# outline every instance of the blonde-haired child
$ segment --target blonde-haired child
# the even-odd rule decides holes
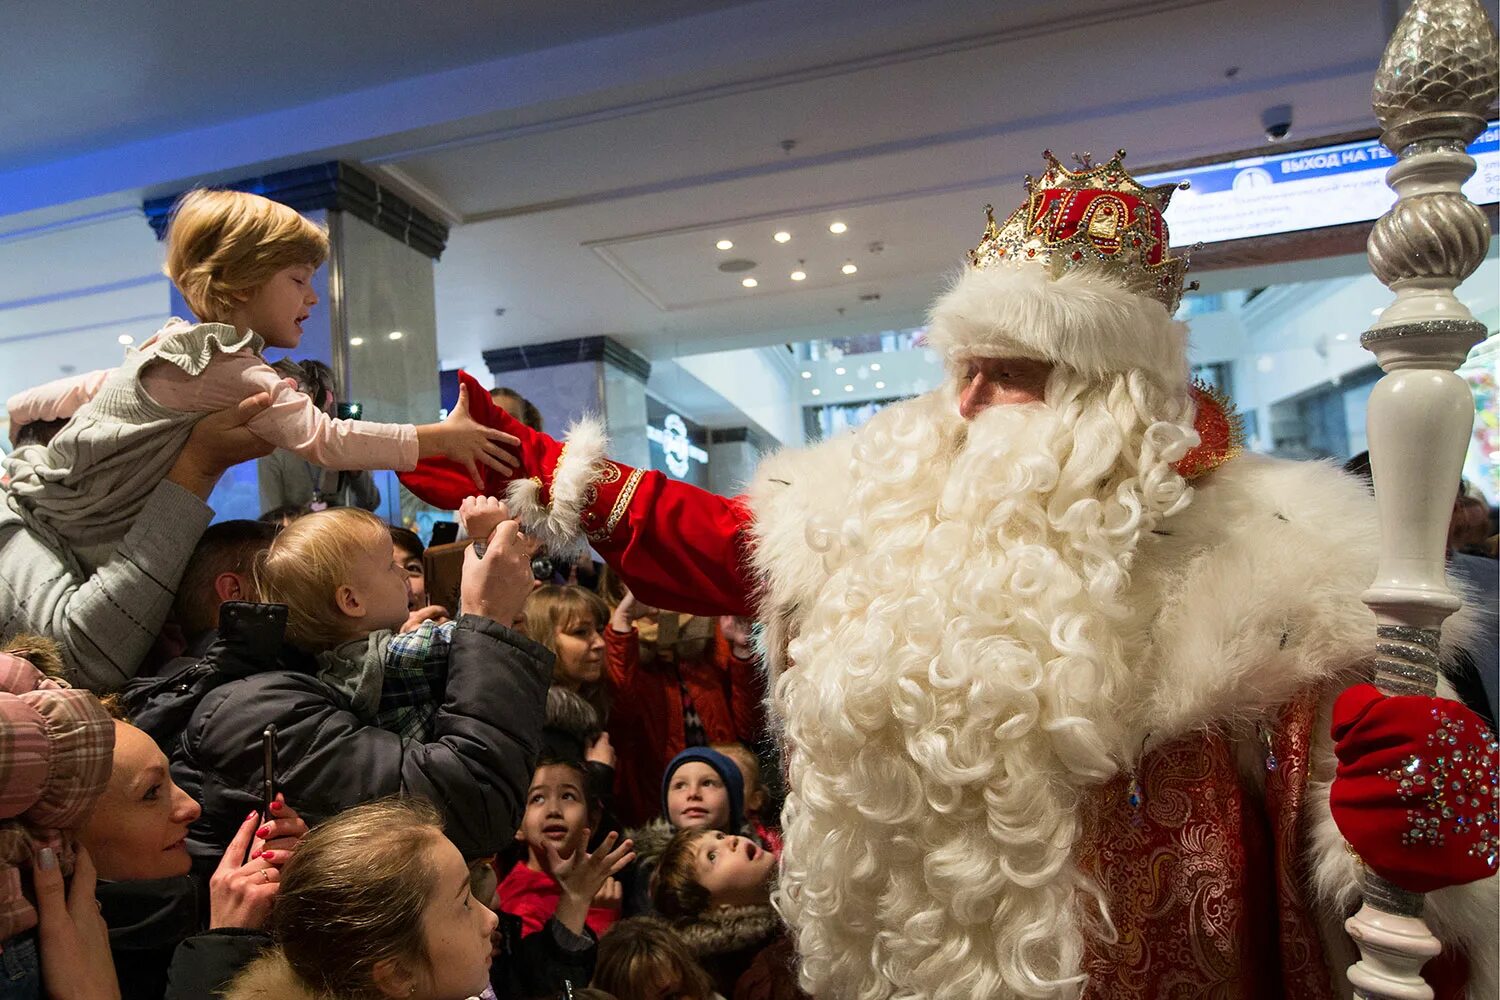
[[[456,622],[422,622],[413,632],[400,632],[408,616],[407,573],[394,556],[387,524],[365,510],[344,507],[307,514],[288,524],[256,559],[253,585],[260,601],[287,606],[286,640],[316,658],[318,678],[343,694],[356,712],[379,727],[414,739],[426,739],[440,700],[441,684]]]
[[[202,322],[191,324],[175,318],[138,349],[128,349],[122,366],[54,382],[20,394],[7,402],[13,426],[37,420],[73,417],[48,444],[21,447],[4,459],[9,505],[65,557],[75,574],[87,577],[114,552],[155,487],[163,480],[199,418],[261,393],[270,393],[272,405],[246,425],[257,436],[326,469],[413,469],[419,459],[442,455],[465,465],[478,482],[479,463],[504,472],[511,463],[501,445],[517,443],[514,437],[480,425],[468,415],[466,393],[446,421],[418,426],[332,419],[267,364],[261,353],[267,347],[290,349],[300,344],[302,324],[318,301],[311,278],[329,255],[326,232],[290,208],[254,194],[197,189],[176,205],[167,237],[166,271]]]

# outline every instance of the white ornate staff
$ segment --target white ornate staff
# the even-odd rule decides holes
[[[1386,175],[1399,200],[1375,225],[1368,248],[1372,271],[1397,297],[1362,339],[1386,373],[1369,397],[1367,428],[1382,540],[1376,581],[1362,598],[1377,614],[1379,640],[1374,682],[1385,694],[1434,694],[1437,682],[1439,629],[1460,602],[1445,586],[1446,535],[1474,416],[1472,394],[1455,370],[1487,332],[1453,292],[1482,263],[1491,236],[1486,214],[1465,197],[1460,187],[1476,170],[1465,149],[1483,131],[1497,92],[1495,29],[1477,0],[1414,0],[1387,46],[1376,77],[1372,102],[1383,129],[1382,141],[1400,160]],[[1369,1000],[1430,1000],[1434,995],[1419,971],[1441,948],[1422,920],[1424,896],[1401,889],[1369,871],[1362,907],[1345,925],[1363,956],[1348,972],[1357,996]]]

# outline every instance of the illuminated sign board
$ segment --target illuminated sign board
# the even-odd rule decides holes
[[[1144,186],[1189,181],[1191,188],[1175,193],[1166,216],[1174,246],[1227,241],[1371,221],[1386,213],[1397,197],[1385,182],[1385,172],[1398,161],[1378,140],[1363,141],[1143,175],[1137,178]],[[1500,123],[1490,122],[1485,132],[1467,149],[1478,165],[1474,175],[1464,186],[1464,192],[1476,205],[1500,202]]]
[[[684,418],[648,395],[646,434],[651,467],[664,472],[675,478],[706,487],[708,454],[706,450],[707,431],[698,424]]]

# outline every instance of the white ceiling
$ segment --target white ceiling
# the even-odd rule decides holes
[[[1292,141],[1374,129],[1368,89],[1390,27],[1387,0],[863,0],[725,2],[565,0],[505,4],[377,2],[357,7],[320,0],[209,5],[165,0],[150,4],[7,5],[0,28],[0,213],[0,305],[0,353],[18,336],[39,368],[68,363],[32,334],[133,316],[160,259],[135,206],[142,195],[336,157],[358,161],[455,225],[436,274],[441,357],[476,366],[484,349],[605,333],[654,359],[912,325],[981,231],[986,201],[1008,211],[1045,148],[1106,154],[1123,145],[1135,170],[1263,146],[1261,110],[1285,102],[1295,107]],[[756,260],[756,290],[716,268],[726,256]],[[1263,272],[1207,276],[1218,288],[1267,283]],[[810,278],[798,285],[786,277],[800,258]],[[795,237],[783,247],[769,238],[782,227]],[[840,238],[826,231],[836,217],[850,227]],[[720,237],[736,242],[728,255],[713,248]],[[851,258],[858,274],[836,273]]]

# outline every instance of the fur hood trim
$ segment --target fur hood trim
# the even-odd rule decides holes
[[[309,989],[291,969],[283,955],[278,948],[258,958],[244,969],[223,992],[224,1000],[336,1000],[330,997],[321,996]]]
[[[1148,295],[1130,291],[1105,274],[1085,268],[1067,271],[1055,278],[1045,266],[1020,262],[965,269],[930,309],[928,342],[942,352],[949,364],[970,356],[1035,358],[1064,365],[1091,379],[1141,369],[1163,386],[1184,386],[1188,382],[1186,325],[1173,320],[1161,302]]]
[[[528,533],[542,542],[548,551],[560,556],[578,555],[586,544],[580,521],[581,514],[591,501],[590,488],[598,472],[596,465],[606,458],[607,436],[604,423],[600,418],[588,416],[573,424],[563,437],[564,449],[554,470],[549,490],[550,504],[541,502],[541,480],[534,478],[517,480],[507,489],[506,502]]]
[[[722,908],[706,912],[695,917],[674,922],[673,926],[696,957],[702,958],[733,953],[764,945],[784,929],[780,919],[770,904]]]
[[[677,831],[665,820],[659,818],[650,821],[643,826],[626,831],[626,836],[633,841],[634,848],[638,861],[654,866]]]

